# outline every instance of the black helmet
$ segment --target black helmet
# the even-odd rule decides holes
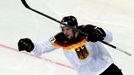
[[[61,22],[71,26],[74,27],[78,27],[77,19],[73,16],[67,16],[63,17],[63,19],[61,21]],[[61,25],[61,27],[65,27],[65,25]]]

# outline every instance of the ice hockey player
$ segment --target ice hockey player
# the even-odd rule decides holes
[[[18,43],[18,47],[19,51],[25,51],[33,53],[34,55],[38,55],[39,56],[45,53],[50,52],[61,47],[63,48],[64,53],[66,57],[73,66],[78,73],[80,75],[123,75],[121,71],[114,63],[110,55],[101,42],[98,41],[103,41],[101,40],[108,42],[108,43],[112,41],[112,36],[111,32],[108,31],[96,26],[90,24],[77,26],[79,25],[78,24],[77,19],[73,16],[65,16],[61,21],[61,22],[74,27],[86,33],[88,33],[88,36],[82,34],[72,28],[69,27],[64,25],[60,25],[62,31],[55,35],[50,38],[49,40],[40,42],[41,43],[34,43],[28,38],[24,38],[20,39]]]

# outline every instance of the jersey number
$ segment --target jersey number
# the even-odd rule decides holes
[[[82,60],[86,59],[89,54],[89,53],[86,48],[84,44],[83,46],[81,46],[75,49],[76,52],[79,59]]]

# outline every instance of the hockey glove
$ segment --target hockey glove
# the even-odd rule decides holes
[[[25,51],[30,52],[34,49],[34,45],[32,41],[28,38],[22,38],[24,39],[20,39],[18,43],[18,47],[19,51]]]
[[[105,31],[101,28],[97,27],[95,27],[91,29],[87,37],[87,41],[95,42],[104,40],[104,38],[106,35]]]

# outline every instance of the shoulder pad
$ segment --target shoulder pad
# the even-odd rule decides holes
[[[56,35],[51,37],[50,40],[50,41],[54,43],[55,42],[64,43],[65,40],[67,40],[67,38],[64,34],[64,33],[61,32],[57,34]]]

